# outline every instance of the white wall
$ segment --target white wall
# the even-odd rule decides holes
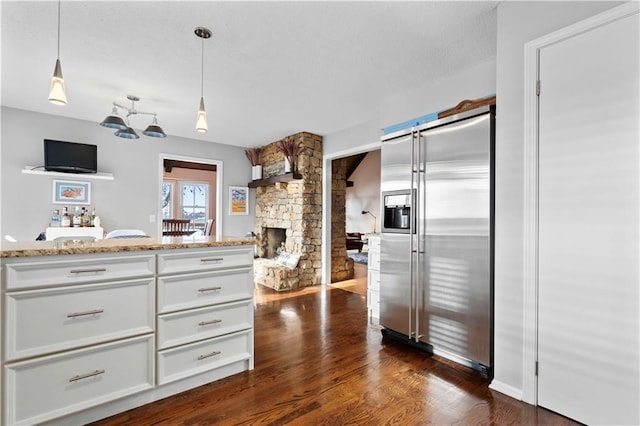
[[[374,229],[374,223],[376,232],[380,232],[380,180],[381,150],[370,151],[348,180],[354,183],[354,187],[347,187],[346,192],[346,231],[350,232],[371,233]],[[369,211],[376,217],[375,221],[369,214],[362,215],[362,210]]]
[[[462,100],[478,98],[494,94],[496,86],[495,60],[492,59],[436,80],[426,81],[419,85],[412,91],[400,94],[382,103],[380,110],[380,123],[382,128],[425,115],[454,107]]]
[[[523,324],[522,310],[523,288],[523,217],[524,99],[523,95],[524,75],[524,43],[615,6],[615,2],[502,2],[498,7],[498,28],[496,74],[497,78],[496,173],[496,231],[495,254],[495,363],[494,384],[516,397],[522,392]]]
[[[351,155],[356,152],[361,152],[356,148],[363,145],[375,143],[380,144],[380,138],[382,134],[381,127],[378,116],[367,122],[338,132],[323,136],[323,156],[326,158],[341,158],[335,154],[345,151],[349,152],[341,157]]]
[[[324,157],[334,157],[335,153],[352,150],[359,146],[379,142],[383,128],[428,114],[453,107],[464,99],[471,99],[490,95],[495,93],[495,60],[490,60],[475,66],[437,80],[427,81],[415,87],[412,91],[400,93],[380,104],[379,115],[364,123],[329,135],[324,135]]]
[[[157,224],[149,222],[149,214],[157,215],[159,202],[160,153],[175,154],[223,161],[223,173],[219,175],[223,186],[222,207],[223,235],[241,236],[253,229],[253,211],[247,216],[228,216],[227,186],[245,186],[251,179],[250,167],[241,148],[169,136],[165,139],[142,137],[136,141],[115,137],[112,130],[99,126],[97,122],[92,122],[2,107],[2,156],[0,185],[2,201],[2,245],[7,245],[4,236],[8,234],[20,241],[32,241],[47,226],[52,210],[61,206],[52,204],[52,178],[48,176],[21,174],[24,165],[43,165],[43,138],[94,144],[98,146],[98,171],[114,173],[114,181],[84,180],[81,175],[70,175],[69,179],[92,182],[91,203],[96,206],[104,227],[108,230],[119,228],[139,228],[151,235],[157,235]]]

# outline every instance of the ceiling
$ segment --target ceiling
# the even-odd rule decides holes
[[[69,104],[58,107],[47,102],[48,88],[56,59],[57,2],[1,1],[2,18],[2,105],[33,111],[98,122],[110,113],[112,101],[128,105],[126,94],[138,95],[137,110],[157,113],[159,123],[167,134],[244,147],[260,146],[300,131],[327,135],[376,118],[382,102],[421,83],[481,63],[496,55],[496,1],[450,2],[311,2],[95,1],[62,1],[60,55]],[[201,135],[194,130],[201,89],[201,41],[193,32],[198,25],[210,28],[214,36],[204,42],[204,95],[210,131]],[[130,118],[133,129],[145,129],[151,117],[138,115]]]

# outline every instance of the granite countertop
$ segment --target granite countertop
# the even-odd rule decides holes
[[[139,251],[196,248],[236,246],[243,245],[254,245],[257,241],[251,238],[235,237],[192,237],[181,237],[143,238],[98,240],[94,242],[82,241],[40,241],[11,243],[4,241],[0,250],[0,258],[7,258],[80,254],[99,253],[114,253],[126,251]]]

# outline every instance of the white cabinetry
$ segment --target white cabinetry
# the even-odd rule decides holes
[[[8,293],[5,298],[6,320],[6,359],[11,360],[34,356],[115,339],[153,332],[154,326],[153,306],[154,294],[154,281],[152,277],[143,279],[23,291]]]
[[[189,389],[253,367],[253,246],[227,247],[29,257],[2,259],[2,339],[0,346],[2,357],[2,413],[0,424],[15,425],[52,421],[62,424],[78,424],[85,423]]]
[[[177,380],[200,372],[214,369],[233,363],[245,363],[247,369],[253,369],[253,251],[247,249],[221,248],[163,254],[158,255],[158,383],[162,384]]]
[[[369,250],[368,255],[367,291],[367,300],[369,320],[370,324],[379,325],[379,301],[380,279],[380,236],[369,236],[368,241]]]
[[[38,423],[141,391],[153,388],[153,375],[153,335],[145,335],[127,339],[14,363],[10,363],[5,366],[5,378],[6,424],[10,425]]]
[[[154,383],[153,358],[154,353],[155,255],[150,254],[143,256],[64,256],[61,263],[50,257],[16,259],[5,262],[4,327],[3,364],[4,372],[5,424],[34,424],[153,387]]]

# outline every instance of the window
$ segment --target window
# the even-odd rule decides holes
[[[174,186],[173,182],[168,181],[164,181],[162,185],[162,219],[169,219],[173,218],[173,200]]]
[[[209,187],[208,183],[198,182],[181,183],[181,195],[182,193],[181,204],[182,218],[191,220],[193,228],[202,229],[204,230],[208,216],[208,209]]]

